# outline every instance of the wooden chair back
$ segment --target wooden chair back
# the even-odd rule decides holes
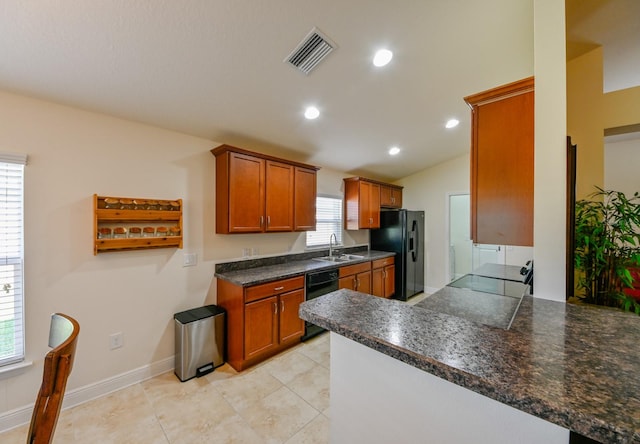
[[[47,444],[51,443],[61,408],[68,377],[72,370],[78,336],[80,328],[76,320],[64,314],[57,313],[52,315],[51,320],[49,339],[49,347],[54,348],[45,356],[42,383],[34,407],[27,442],[29,444]]]

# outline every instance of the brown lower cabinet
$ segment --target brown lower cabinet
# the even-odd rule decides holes
[[[391,298],[395,292],[395,272],[394,257],[387,258],[381,259],[372,262],[372,293],[373,295],[385,298]]]
[[[299,342],[304,332],[304,321],[298,317],[299,306],[304,300],[304,275],[247,287],[242,287],[221,279],[217,279],[217,303],[227,311],[227,361],[235,370],[240,371],[265,359]]]
[[[245,369],[298,343],[304,332],[304,321],[298,317],[299,305],[305,300],[304,287],[304,275],[246,287],[242,287],[221,279],[217,279],[217,304],[226,310],[227,328],[227,343],[226,360],[237,372]],[[394,295],[394,257],[345,266],[339,268],[339,287],[387,298]]]
[[[342,289],[344,288],[364,293],[371,294],[371,262],[367,262],[358,264],[341,267],[339,270],[339,288]]]
[[[395,272],[394,257],[389,257],[369,262],[341,267],[339,271],[339,289],[344,288],[386,298],[391,298],[395,292]]]

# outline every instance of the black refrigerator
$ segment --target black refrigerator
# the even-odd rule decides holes
[[[380,229],[370,229],[370,249],[375,250],[392,252],[396,253],[395,258],[395,293],[394,298],[405,301],[412,296],[424,291],[424,269],[425,265],[424,250],[424,211],[402,210],[383,210],[381,214]]]

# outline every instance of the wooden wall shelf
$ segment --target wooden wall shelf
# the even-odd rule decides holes
[[[183,242],[182,211],[182,200],[161,200],[99,196],[94,194],[94,254],[106,252],[158,248],[182,248]],[[116,230],[124,231],[124,234],[115,234]],[[145,233],[145,229],[153,232]]]

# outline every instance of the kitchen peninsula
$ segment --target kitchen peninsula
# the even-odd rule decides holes
[[[492,327],[428,309],[345,290],[340,290],[301,305],[301,317],[331,331],[331,442],[460,442],[503,443],[569,442],[569,430],[603,443],[640,443],[640,356],[637,345],[640,341],[640,317],[615,310],[561,303],[524,296],[509,330]]]

